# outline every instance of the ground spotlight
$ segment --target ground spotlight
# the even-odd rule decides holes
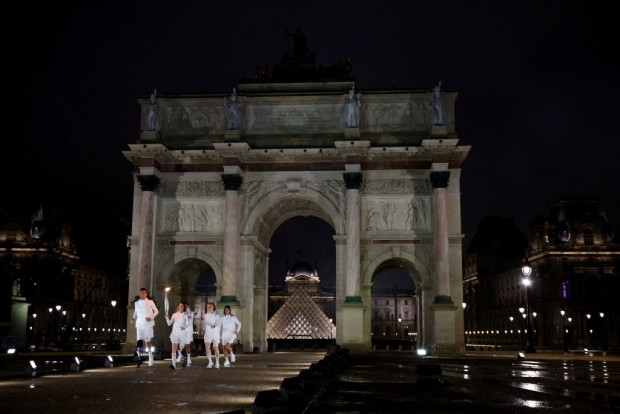
[[[80,368],[80,361],[78,357],[77,356],[72,360],[70,370],[73,371],[79,372]]]
[[[517,359],[520,360],[524,359],[525,358],[525,354],[523,352],[519,352],[517,355]]]
[[[30,360],[27,365],[25,369],[24,374],[27,376],[35,377],[37,373],[37,366],[34,360]]]
[[[424,348],[420,348],[418,349],[417,350],[417,355],[421,357],[423,357],[427,355],[427,353],[425,349]]]
[[[7,350],[7,354],[15,354],[16,350],[15,348],[10,348]]]
[[[108,355],[105,359],[104,366],[110,368],[114,367],[113,366],[113,360],[112,356]]]

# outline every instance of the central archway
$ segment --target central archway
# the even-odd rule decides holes
[[[326,346],[335,341],[336,335],[335,320],[335,281],[336,269],[335,244],[333,228],[323,220],[313,216],[302,217],[298,216],[290,219],[277,228],[270,242],[268,328],[268,338],[271,348],[280,349],[290,347],[307,349]]]
[[[311,216],[322,220],[334,230],[336,254],[336,262],[343,262],[342,236],[343,232],[343,211],[338,198],[329,198],[315,189],[303,186],[293,193],[282,187],[265,193],[253,200],[249,199],[244,200],[245,219],[242,223],[243,229],[240,252],[243,281],[240,285],[241,294],[246,300],[241,312],[252,321],[252,346],[264,349],[267,345],[268,299],[268,272],[270,252],[269,245],[276,230],[289,219],[300,216],[305,217]],[[344,300],[340,297],[344,281],[336,266],[335,288],[337,304]],[[256,183],[243,183],[249,187],[260,185]],[[338,305],[336,305],[336,326],[338,319]]]

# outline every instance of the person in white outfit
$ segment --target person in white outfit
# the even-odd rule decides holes
[[[190,310],[188,305],[185,303],[186,309],[186,313],[189,321],[189,325],[185,332],[186,332],[187,337],[184,343],[186,354],[186,358],[184,362],[183,366],[191,366],[191,344],[193,341],[193,319],[195,313]],[[183,346],[181,342],[178,345],[176,357],[176,362],[179,363],[183,361],[183,353],[182,355]]]
[[[219,358],[219,348],[221,324],[220,317],[216,311],[215,305],[212,301],[207,304],[207,311],[204,316],[205,333],[204,338],[206,351],[209,362],[206,368],[213,368],[220,369]],[[215,356],[215,366],[213,363],[211,356],[211,345],[213,345],[213,349]]]
[[[153,328],[155,324],[154,320],[159,312],[154,302],[148,298],[148,292],[146,288],[141,288],[139,294],[139,299],[135,301],[135,310],[131,321],[135,324],[137,332],[137,342],[136,357],[139,369],[142,362],[140,358],[141,346],[142,342],[146,343],[148,354],[148,365],[153,366],[153,357],[151,344],[151,340],[153,336]]]
[[[227,304],[224,309],[224,314],[221,318],[222,332],[221,340],[222,338],[223,350],[225,359],[224,363],[224,367],[229,367],[231,362],[235,362],[236,358],[232,350],[231,344],[235,341],[237,335],[241,327],[241,323],[235,316],[231,314],[231,308]],[[229,359],[229,354],[230,356],[230,362]]]
[[[193,324],[194,312],[189,309],[189,306],[187,309],[188,326],[186,330],[185,348],[186,354],[186,361],[185,365],[191,366],[191,344],[193,341]]]
[[[177,312],[170,317],[166,314],[165,316],[168,326],[173,326],[170,338],[172,345],[172,362],[170,366],[171,369],[176,369],[176,358],[177,346],[184,346],[187,337],[186,332],[189,324],[187,315],[185,312],[185,307],[184,303],[180,302],[177,307]]]

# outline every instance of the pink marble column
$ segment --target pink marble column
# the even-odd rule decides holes
[[[237,174],[223,174],[222,178],[225,190],[225,210],[224,233],[223,271],[222,292],[220,303],[228,303],[237,304],[237,285],[236,287],[237,273],[238,253],[240,238],[238,226],[239,222],[239,197],[238,190],[242,183],[242,177]]]
[[[153,231],[153,211],[154,193],[160,185],[160,179],[154,175],[139,175],[138,180],[142,193],[140,212],[139,239],[138,262],[138,268],[137,281],[138,289],[145,287],[150,290],[147,284],[150,280],[152,269]]]
[[[354,173],[345,173],[344,178],[347,189],[346,192],[346,229],[347,233],[346,246],[346,262],[345,303],[361,303],[360,288],[361,284],[360,261],[360,226],[361,206],[360,193],[359,189],[361,186],[363,177],[361,173],[356,172]]]
[[[449,276],[449,249],[448,226],[447,187],[449,183],[450,171],[433,171],[430,175],[430,179],[433,187],[434,207],[434,221],[435,249],[434,262],[436,274],[436,292],[435,303],[453,303],[450,295]]]

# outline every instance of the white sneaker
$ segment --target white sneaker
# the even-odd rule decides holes
[[[215,368],[218,369],[220,368],[220,365],[218,360],[215,365]]]
[[[176,362],[181,362],[182,360],[182,356],[178,356],[176,359]]]
[[[191,360],[189,357],[187,359],[186,366],[190,366],[192,365]]]
[[[230,363],[227,358],[224,363],[224,367],[230,367]]]
[[[235,362],[236,360],[236,359],[235,355],[231,353],[230,356],[230,360],[231,362]]]
[[[212,360],[209,360],[209,365],[208,363],[207,368],[213,368],[214,365]]]

